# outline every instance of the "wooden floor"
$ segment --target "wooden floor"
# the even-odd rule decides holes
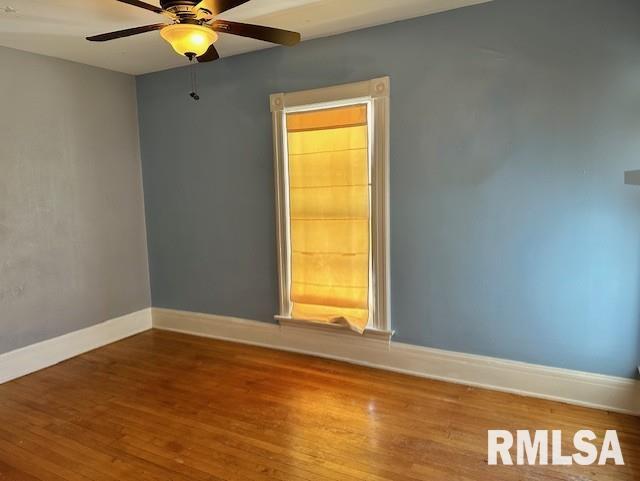
[[[395,374],[315,358],[160,331],[150,331],[0,386],[0,481],[81,481],[277,480],[281,481],[540,480],[640,480],[640,420],[636,418]],[[488,467],[486,449],[487,429],[562,429],[571,434],[580,429],[592,429],[601,437],[605,429],[618,429],[626,464],[622,467]]]

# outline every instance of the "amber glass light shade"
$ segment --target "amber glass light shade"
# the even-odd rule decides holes
[[[167,41],[174,49],[178,54],[188,56],[192,55],[197,56],[203,55],[208,49],[218,38],[217,34],[209,28],[200,25],[186,24],[174,24],[163,28],[160,33],[163,39]]]

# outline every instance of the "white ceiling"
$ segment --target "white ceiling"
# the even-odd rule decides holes
[[[165,17],[113,0],[0,0],[0,45],[61,58],[131,74],[141,74],[183,65],[187,61],[175,54],[169,45],[162,40],[158,31],[103,43],[91,43],[85,40],[85,36],[142,25],[164,22]],[[223,14],[219,18],[273,26],[301,32],[304,39],[316,38],[489,1],[485,0],[253,0]],[[217,47],[223,57],[268,47],[272,44],[221,34]],[[158,6],[160,0],[146,0]]]

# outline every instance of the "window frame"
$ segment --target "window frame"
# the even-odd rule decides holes
[[[307,320],[290,318],[292,304],[290,300],[290,257],[288,159],[286,136],[286,114],[291,112],[365,103],[369,105],[370,139],[369,151],[371,188],[370,213],[371,260],[370,265],[370,321],[365,333],[391,333],[390,319],[389,204],[389,104],[390,80],[388,76],[371,80],[296,92],[271,94],[270,101],[273,129],[277,249],[279,288],[279,313],[274,317],[281,323],[310,324],[317,328],[319,323]],[[332,328],[349,329],[344,325],[326,325]]]

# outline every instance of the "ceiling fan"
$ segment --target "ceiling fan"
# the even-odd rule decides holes
[[[300,43],[300,33],[270,27],[227,21],[214,18],[219,14],[245,3],[250,0],[160,0],[160,7],[137,0],[115,0],[120,2],[148,10],[166,16],[173,23],[160,23],[128,29],[87,37],[88,41],[102,42],[153,31],[160,31],[161,36],[171,45],[178,54],[186,56],[191,62],[195,59],[199,62],[209,62],[219,59],[219,54],[214,45],[218,38],[217,32],[241,36],[278,44],[290,46]]]

